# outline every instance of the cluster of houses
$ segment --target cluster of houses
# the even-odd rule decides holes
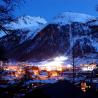
[[[24,64],[26,63],[22,64],[24,63],[20,63],[16,65],[12,64],[4,64],[0,65],[0,70],[2,70],[2,74],[0,74],[0,82],[11,81],[11,82],[17,80],[21,80],[25,75],[29,78],[27,79],[36,80],[46,80],[50,78],[55,78],[55,79],[59,78],[62,79],[65,77],[61,77],[62,73],[66,71],[72,71],[73,67],[70,65],[66,66],[62,65],[63,66],[59,65],[61,66],[50,66],[52,65],[48,66],[43,66],[45,65],[41,66],[36,66],[29,64]],[[89,65],[85,64],[87,65],[83,65],[79,66],[81,67],[81,69],[85,69],[84,70],[88,68],[91,69],[92,69],[96,68],[96,64],[91,64]],[[75,68],[78,70],[80,69],[80,68]]]

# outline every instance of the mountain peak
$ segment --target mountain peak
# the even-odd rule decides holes
[[[45,19],[40,17],[40,16],[35,17],[34,15],[33,17],[31,16],[25,15],[27,16],[23,16],[17,19],[19,20],[23,20],[28,23],[31,23],[33,21],[38,23],[45,24],[47,23]]]
[[[22,17],[18,17],[16,20],[16,21],[9,23],[11,24],[6,24],[5,26],[9,29],[15,29],[13,30],[18,29],[31,28],[38,28],[43,25],[47,23],[47,21],[43,18],[39,17],[35,17],[34,15],[34,17],[30,16],[20,16]]]
[[[59,14],[55,17],[54,18],[54,19],[52,23],[59,24],[63,25],[73,23],[71,22],[76,22],[85,23],[92,20],[96,20],[96,17],[86,14],[80,13],[68,12],[64,12]]]

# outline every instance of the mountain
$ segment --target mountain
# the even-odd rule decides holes
[[[47,23],[46,20],[40,17],[36,17],[26,16],[21,16],[23,17],[19,17],[14,21],[9,24],[6,24],[5,26],[8,30],[13,31],[19,36],[21,36],[21,41],[19,42],[23,42],[25,40],[29,38],[30,39],[31,37],[31,39],[36,35],[36,31],[37,32],[44,27],[45,24]]]
[[[98,19],[97,21],[96,17],[84,14],[68,12],[65,12],[58,15],[49,23],[41,30],[38,32],[37,33],[35,37],[31,39],[26,41],[14,49],[8,54],[10,59],[21,61],[26,61],[41,60],[50,58],[61,55],[66,55],[70,57],[72,57],[73,55],[73,51],[74,49],[74,57],[77,58],[82,58],[83,56],[85,57],[89,55],[88,59],[93,53],[93,57],[96,58],[98,53],[98,23],[97,25]],[[21,54],[20,52],[21,50]]]
[[[36,17],[26,16],[22,16],[20,17],[19,17],[14,21],[9,24],[6,24],[5,27],[8,27],[6,28],[14,30],[21,29],[30,29],[31,31],[37,29],[35,28],[39,28],[39,26],[43,26],[42,25],[47,23],[46,20],[40,17]]]
[[[53,21],[50,23],[62,25],[70,24],[74,22],[84,23],[94,20],[96,20],[96,17],[85,14],[79,13],[68,12],[64,12],[59,14],[55,17],[54,17]]]
[[[10,24],[5,24],[6,29],[9,31],[9,35],[8,33],[7,35],[3,33],[4,34],[0,34],[1,38],[0,36],[0,47],[4,47],[2,48],[5,49],[6,53],[7,53],[13,49],[17,46],[28,40],[33,39],[33,38],[37,33],[39,31],[43,28],[44,28],[44,27],[46,24],[47,23],[46,20],[40,17],[39,17],[23,16],[22,17],[18,17],[15,21],[8,23]]]
[[[50,23],[46,24],[46,22],[43,22],[43,25],[40,23],[36,21],[41,19],[35,18],[36,23],[42,26],[38,26],[38,27],[36,30],[34,29],[35,25],[31,26],[29,26],[30,27],[29,33],[30,31],[30,35],[31,36],[27,37],[29,34],[27,28],[28,26],[26,25],[24,27],[24,23],[26,23],[22,21],[25,19],[23,17],[18,20],[21,20],[21,22],[17,24],[21,24],[20,26],[16,26],[16,31],[10,35],[8,37],[8,35],[4,38],[2,40],[3,45],[7,48],[6,56],[9,60],[22,61],[29,61],[42,60],[46,60],[57,56],[64,55],[68,56],[71,61],[73,56],[76,58],[74,59],[79,61],[77,62],[81,62],[81,60],[85,60],[89,62],[94,62],[98,61],[98,59],[96,59],[98,55],[98,21],[96,17],[85,14],[69,12],[64,12],[53,18],[53,19]],[[16,24],[17,22],[13,23],[9,26],[13,31],[13,27],[12,24]],[[13,36],[18,36],[16,35],[20,36],[18,38],[16,37],[14,38]],[[26,35],[26,40],[24,36],[24,35]],[[30,21],[31,23],[31,19],[29,16]],[[4,41],[5,38],[5,44],[3,43]],[[11,39],[11,41],[7,40],[10,39]],[[27,23],[29,23],[29,22],[25,22]],[[26,20],[28,19],[27,17]],[[43,18],[41,21],[42,22]],[[14,39],[15,41],[13,41]],[[14,42],[14,44],[12,43]],[[32,31],[34,32],[31,32]]]
[[[20,43],[29,38],[31,38],[32,39],[34,35],[35,37],[36,33],[37,32],[44,27],[45,24],[47,23],[46,20],[40,17],[36,17],[26,16],[21,16],[23,17],[19,17],[14,21],[10,22],[9,24],[5,24],[6,29],[10,31],[11,34],[8,35],[3,37],[4,38],[0,38],[3,39],[9,36],[12,36],[13,34],[18,36],[22,38],[21,39]],[[0,34],[1,36],[3,35],[1,34]]]

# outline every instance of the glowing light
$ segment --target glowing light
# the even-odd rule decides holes
[[[82,67],[82,71],[93,71],[96,67],[96,65],[94,64],[87,64],[80,66]]]
[[[68,68],[72,67],[72,65],[68,64],[67,66]]]
[[[58,61],[53,61],[49,62],[43,65],[45,66],[47,71],[56,70],[60,70],[58,71],[62,70],[62,62]]]
[[[63,69],[63,65],[64,61],[68,59],[68,57],[64,56],[59,56],[55,58],[54,58],[50,61],[44,61],[40,67],[43,67],[41,68],[46,69],[48,71],[57,70],[58,71],[62,71]],[[44,67],[45,67],[46,68],[44,68]]]
[[[94,69],[90,67],[84,67],[83,66],[82,71],[92,71]]]
[[[86,92],[87,85],[86,82],[82,82],[81,85],[81,90],[84,92]]]
[[[68,57],[64,56],[60,56],[53,59],[56,61],[63,61],[68,60]]]
[[[55,77],[59,75],[58,74],[55,70],[54,72],[51,72],[51,77]]]

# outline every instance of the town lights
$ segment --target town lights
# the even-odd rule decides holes
[[[96,68],[96,64],[83,64],[85,65],[81,65],[82,72],[83,71],[92,71]]]
[[[68,64],[67,66],[68,68],[72,68],[72,65]]]
[[[82,71],[93,71],[93,68],[91,67],[84,67],[83,66]]]
[[[54,58],[50,61],[44,62],[43,64],[45,67],[47,71],[58,70],[58,71],[62,71],[63,67],[62,64],[65,63],[63,62],[69,58],[65,56],[59,56]]]
[[[59,56],[55,58],[54,57],[54,61],[63,61],[68,60],[68,57],[64,56]]]
[[[62,68],[62,62],[58,61],[50,61],[52,62],[48,62],[45,64],[43,65],[46,66],[46,70],[48,71],[55,70],[61,70]]]

